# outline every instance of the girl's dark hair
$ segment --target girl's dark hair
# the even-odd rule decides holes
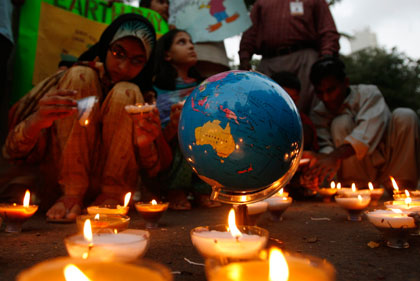
[[[292,89],[296,89],[299,93],[301,89],[301,84],[299,78],[294,73],[286,71],[283,71],[273,74],[271,78],[278,84],[282,87],[286,87]]]
[[[335,57],[326,57],[321,59],[320,59],[313,64],[311,68],[310,75],[310,80],[314,86],[315,85],[319,84],[323,78],[331,76],[335,77],[339,81],[344,81],[346,77],[345,65],[339,58]]]
[[[104,31],[101,36],[98,42],[91,47],[81,55],[78,59],[78,61],[93,61],[97,57],[99,57],[100,61],[104,63],[106,58],[107,52],[109,48],[110,43],[114,36],[117,31],[122,24],[127,21],[139,21],[143,22],[153,35],[153,45],[155,45],[156,36],[154,28],[152,24],[144,17],[140,15],[132,13],[127,13],[129,14],[124,14],[115,19]],[[137,76],[130,81],[130,82],[134,83],[139,86],[142,92],[152,90],[153,71],[154,59],[154,50],[152,50],[150,57],[144,68],[142,70]]]
[[[153,0],[141,0],[140,3],[140,7],[150,8],[151,4],[151,1]]]
[[[176,90],[176,79],[178,76],[177,70],[173,67],[171,63],[165,60],[165,55],[170,49],[173,43],[175,36],[180,32],[184,32],[188,34],[186,31],[178,29],[172,29],[161,37],[157,42],[156,50],[155,54],[154,79],[154,83],[158,88],[166,90]],[[199,74],[195,67],[191,67],[188,72],[188,76],[195,79],[199,82],[203,80]]]

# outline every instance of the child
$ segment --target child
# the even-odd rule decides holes
[[[157,106],[160,112],[163,131],[165,138],[170,144],[172,148],[174,159],[170,170],[166,173],[161,183],[167,190],[167,194],[170,204],[170,208],[178,210],[186,210],[191,209],[191,205],[187,197],[187,193],[192,189],[195,199],[200,206],[211,207],[219,206],[219,203],[210,200],[209,195],[211,191],[211,187],[199,179],[193,172],[181,153],[178,144],[177,133],[180,113],[182,108],[182,103],[199,83],[202,79],[198,74],[194,67],[197,62],[197,56],[189,34],[182,30],[174,29],[167,33],[158,40],[156,51],[155,74],[154,87],[157,93]]]
[[[146,18],[135,14],[124,14],[111,23],[102,34],[99,41],[83,54],[79,59],[79,63],[64,71],[59,72],[39,83],[10,110],[10,131],[3,150],[4,157],[10,161],[40,165],[43,177],[49,184],[43,185],[42,195],[47,195],[51,199],[52,193],[56,193],[61,186],[62,196],[48,209],[47,216],[50,221],[72,221],[80,214],[88,192],[101,191],[94,204],[120,204],[126,192],[134,190],[137,186],[140,170],[149,176],[154,176],[171,162],[171,152],[161,132],[159,115],[157,110],[144,114],[129,115],[123,108],[127,105],[145,102],[141,93],[150,89],[152,76],[150,60],[155,43],[155,30]],[[77,116],[77,101],[88,96],[96,96],[100,103],[94,107],[88,126],[83,127],[79,124]]]

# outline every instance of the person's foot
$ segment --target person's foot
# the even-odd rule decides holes
[[[191,210],[192,207],[190,202],[187,197],[184,191],[180,190],[171,190],[168,194],[169,208],[175,210]]]
[[[120,204],[121,205],[124,198],[124,193],[123,195],[115,194],[111,194],[101,193],[95,200],[91,205],[94,206],[101,206],[108,205],[112,206]]]
[[[196,202],[197,202],[199,206],[207,208],[212,208],[221,206],[221,203],[210,199],[210,196],[205,194],[200,194],[196,195]]]
[[[61,221],[63,220],[74,221],[79,214],[80,216],[82,209],[82,200],[80,196],[67,196],[65,195],[58,199],[54,204],[46,213],[48,221]]]

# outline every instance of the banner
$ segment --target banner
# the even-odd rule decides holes
[[[158,13],[150,9],[133,7],[120,3],[114,3],[110,6],[106,1],[100,0],[32,0],[25,2],[21,10],[18,40],[16,48],[12,102],[16,101],[25,94],[37,83],[57,71],[59,62],[64,59],[68,61],[75,60],[86,50],[98,40],[103,30],[118,16],[125,13],[136,13],[145,16],[154,25],[158,38],[169,30],[168,25]]]
[[[251,26],[251,22],[245,5],[243,0],[178,0],[170,2],[170,23],[175,25],[177,28],[186,30],[191,36],[194,42],[217,41],[221,41],[226,38],[239,34]]]

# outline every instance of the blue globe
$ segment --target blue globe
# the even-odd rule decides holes
[[[197,86],[186,100],[181,114],[178,135],[181,151],[188,162],[200,178],[212,186],[215,199],[231,203],[240,203],[256,201],[266,198],[276,192],[288,182],[298,167],[303,145],[303,137],[301,121],[298,111],[289,95],[276,83],[266,76],[259,73],[246,71],[227,71],[210,77]]]

